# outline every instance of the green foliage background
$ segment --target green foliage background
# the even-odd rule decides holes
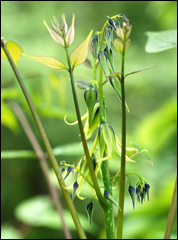
[[[131,44],[126,53],[126,73],[132,71],[152,65],[159,65],[155,68],[126,78],[126,100],[131,111],[127,115],[127,145],[131,146],[131,141],[143,148],[146,148],[153,162],[153,166],[143,159],[137,158],[137,163],[127,165],[127,171],[135,171],[145,178],[150,185],[150,202],[145,201],[143,205],[136,204],[136,208],[133,212],[131,201],[126,190],[124,233],[124,238],[146,239],[151,238],[163,238],[176,174],[177,135],[176,128],[177,113],[176,108],[176,84],[177,73],[176,50],[172,49],[164,52],[149,54],[145,52],[146,31],[159,31],[177,29],[177,1],[171,1],[43,1],[1,1],[2,36],[7,40],[13,41],[20,45],[24,52],[30,55],[55,57],[65,63],[65,57],[63,49],[52,40],[43,23],[43,18],[49,25],[53,14],[60,21],[62,13],[66,14],[66,20],[70,26],[73,12],[75,15],[75,40],[71,47],[71,51],[81,42],[85,39],[91,29],[95,31],[100,31],[108,16],[112,16],[119,13],[124,13],[132,25]],[[18,67],[38,111],[48,137],[53,148],[67,144],[80,142],[78,126],[69,126],[64,123],[63,118],[67,110],[69,122],[75,120],[75,113],[67,73],[63,70],[56,71],[49,68],[28,58],[22,57],[19,62]],[[34,227],[21,221],[17,220],[17,206],[24,201],[39,195],[48,195],[48,190],[38,163],[35,159],[19,158],[9,159],[2,159],[1,168],[1,182],[2,232],[14,234],[12,238],[43,238],[48,239],[63,238],[62,228],[51,228],[49,222],[38,227]],[[31,146],[19,124],[12,113],[5,107],[2,112],[1,138],[2,142],[1,146],[2,150],[32,150]],[[20,104],[44,150],[43,145],[24,98],[8,63],[3,59],[1,64],[1,86],[3,99],[13,99]],[[114,127],[117,135],[121,137],[121,109],[119,99],[108,84],[104,88],[108,110],[108,123]],[[94,200],[95,208],[93,216],[95,226],[90,230],[86,222],[82,220],[89,238],[104,238],[104,232],[103,213],[97,202]],[[76,68],[74,72],[75,80],[85,80],[89,81],[93,79],[93,73],[86,66],[82,65]],[[79,160],[82,155],[80,151],[73,158],[69,151],[56,157],[58,161],[64,160],[71,163]],[[82,201],[75,199],[76,210],[87,219],[85,208],[89,200],[90,194],[88,198]],[[86,112],[82,89],[77,91],[82,115]],[[120,162],[115,157],[111,164],[111,175],[119,168]],[[120,67],[120,55],[114,51],[116,69]],[[176,222],[173,228],[172,238],[177,238]],[[134,186],[138,180],[134,177],[129,179]],[[71,226],[73,238],[78,238],[75,230]],[[118,188],[114,192],[114,198],[118,199]],[[75,145],[71,151],[76,150]],[[64,208],[66,204],[62,201]]]

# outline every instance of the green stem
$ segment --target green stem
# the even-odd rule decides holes
[[[112,202],[109,201],[108,204],[108,208],[104,211],[105,221],[106,235],[107,239],[115,239],[114,221],[113,212],[113,207]],[[108,161],[103,161],[101,165],[101,167],[103,179],[105,190],[106,188],[111,195],[112,195],[112,186],[109,177],[108,165]]]
[[[170,208],[168,217],[167,224],[165,232],[164,239],[170,239],[172,228],[174,221],[175,216],[177,207],[177,175],[176,177],[174,189],[172,200]]]
[[[111,202],[108,202],[108,206],[105,210],[104,208],[105,223],[106,233],[106,238],[109,239],[115,239],[114,221],[113,212],[113,207]],[[100,65],[99,80],[99,100],[100,118],[100,123],[104,121],[106,121],[105,106],[103,92],[103,72],[101,67]],[[108,168],[108,161],[103,161],[101,165],[101,167],[103,179],[105,189],[112,195],[112,185],[111,185],[109,173]],[[107,24],[107,22],[106,22],[100,34],[100,50],[102,49],[103,37],[104,31]]]
[[[106,208],[108,204],[107,203],[105,200],[104,196],[102,195],[96,178],[89,152],[86,140],[83,129],[83,127],[81,119],[77,97],[75,88],[73,74],[72,70],[69,56],[68,52],[67,47],[65,48],[67,60],[68,61],[69,73],[71,81],[71,85],[72,89],[74,103],[77,117],[80,133],[84,150],[87,161],[87,163],[92,180],[94,188],[95,188],[96,194],[100,203],[104,210]]]
[[[24,84],[19,72],[14,63],[4,41],[2,39],[1,41],[1,45],[7,57],[16,77],[23,92],[30,109],[37,126],[43,142],[47,151],[48,155],[57,178],[62,191],[68,207],[70,211],[78,233],[80,238],[82,239],[86,239],[86,236],[84,232],[79,219],[75,208],[71,198],[68,192],[65,188],[66,186],[62,178],[63,177],[59,177],[60,171],[58,164],[56,160],[49,142],[47,137],[40,120],[32,101],[28,92]]]
[[[119,201],[119,205],[120,209],[118,209],[118,215],[117,232],[117,237],[118,239],[122,239],[123,228],[123,224],[124,206],[124,200],[125,182],[125,163],[126,145],[126,113],[125,100],[125,96],[124,77],[124,69],[125,51],[125,45],[124,48],[122,56],[122,61],[121,65],[122,73],[120,81],[121,85],[121,89],[122,107],[122,142],[121,161],[121,167],[120,182]]]

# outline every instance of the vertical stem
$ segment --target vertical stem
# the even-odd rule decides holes
[[[115,239],[114,219],[113,212],[113,206],[111,202],[108,202],[108,208],[104,211],[105,221],[106,235],[107,239]],[[107,161],[103,161],[101,165],[103,179],[105,190],[106,188],[111,195],[112,195],[112,186],[110,181],[108,167],[108,163]]]
[[[80,132],[83,146],[85,154],[87,160],[87,164],[89,169],[92,180],[95,190],[97,196],[100,203],[103,208],[103,209],[107,207],[108,204],[107,203],[105,200],[105,199],[101,193],[97,180],[95,174],[89,152],[86,140],[83,129],[79,107],[76,92],[74,83],[73,74],[72,70],[69,56],[68,52],[67,47],[65,48],[66,54],[66,55],[68,63],[70,77],[72,90],[74,102],[77,118]]]
[[[125,162],[126,144],[126,116],[125,97],[124,78],[124,65],[125,55],[125,51],[123,51],[122,60],[122,67],[121,65],[122,73],[120,82],[121,84],[121,89],[122,107],[122,142],[121,161],[121,165],[120,182],[119,201],[119,205],[120,209],[118,209],[118,218],[117,233],[117,237],[118,239],[122,239],[123,228],[123,224],[124,206],[124,200],[125,182]],[[124,48],[125,50],[125,45]]]
[[[63,177],[59,177],[60,171],[58,164],[54,155],[52,149],[45,132],[35,108],[32,101],[19,72],[18,71],[6,46],[6,44],[2,39],[1,41],[1,45],[7,57],[16,77],[23,92],[30,109],[34,119],[39,131],[41,137],[48,154],[50,160],[55,173],[59,184],[63,193],[63,195],[67,204],[68,208],[69,209],[74,222],[78,233],[80,238],[82,239],[86,239],[86,237],[85,232],[84,232],[82,227],[78,216],[72,200],[70,196],[68,191],[66,190],[66,186],[62,178]]]
[[[170,239],[172,228],[176,212],[177,206],[177,175],[176,177],[174,189],[172,200],[170,208],[168,217],[167,224],[165,232],[164,239]]]

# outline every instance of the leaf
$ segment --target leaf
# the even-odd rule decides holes
[[[51,57],[41,56],[30,56],[26,54],[22,54],[25,56],[33,59],[37,61],[42,63],[43,64],[55,69],[67,69],[65,65],[63,63],[56,59]]]
[[[74,39],[75,32],[74,25],[75,16],[73,13],[72,23],[67,33],[66,38],[66,42],[68,47],[71,45]]]
[[[121,89],[120,82],[115,76],[113,77],[109,77],[109,81],[111,85],[115,91],[120,100],[122,101],[121,96]],[[126,102],[125,101],[125,105],[126,107],[128,112],[130,112],[130,111]],[[120,74],[118,71],[118,76]],[[115,74],[117,73],[112,73]]]
[[[79,45],[77,47],[70,55],[70,60],[73,66],[73,68],[82,63],[85,61],[88,55],[89,47],[89,41],[93,31],[92,29],[89,34],[85,40]]]
[[[148,70],[146,69],[150,69],[157,66],[158,65],[155,65],[151,66],[137,70],[129,73],[125,75],[125,77],[130,75],[133,74],[143,71]]]
[[[177,47],[177,30],[166,30],[168,31],[150,32],[146,32],[146,34],[148,37],[148,39],[145,47],[145,51],[149,53],[159,52],[170,49],[176,47]]]
[[[62,38],[63,37],[58,36],[60,35],[58,34],[51,29],[43,19],[44,26],[45,25],[49,32],[51,36],[54,40],[55,41],[59,44],[64,47],[65,46],[64,41]]]
[[[18,61],[20,58],[23,52],[21,48],[15,43],[11,41],[7,41],[6,46],[11,56],[13,61],[14,61],[15,65],[17,65]],[[1,56],[7,60],[6,54],[5,53],[2,47],[1,48]]]

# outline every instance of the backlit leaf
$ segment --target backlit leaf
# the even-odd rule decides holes
[[[93,30],[91,30],[89,34],[85,40],[75,49],[74,50],[70,55],[70,60],[73,66],[73,68],[82,63],[86,60],[88,54],[89,48],[90,37],[91,37]]]
[[[66,38],[66,42],[68,47],[71,45],[74,39],[75,32],[74,25],[75,16],[73,13],[72,23],[67,33]]]
[[[64,39],[63,41],[62,37],[58,36],[60,35],[58,34],[51,29],[43,19],[44,24],[48,30],[52,38],[59,44],[63,46],[65,46],[64,43]]]
[[[15,43],[10,41],[7,41],[6,46],[11,56],[13,61],[14,61],[15,65],[17,65],[17,63],[23,52],[21,48]],[[6,59],[7,59],[6,55],[2,47],[1,48],[1,56]]]
[[[137,70],[129,73],[125,75],[125,77],[130,75],[133,74],[143,71],[150,69],[157,66],[158,65],[155,65],[151,66]]]
[[[159,52],[176,47],[177,47],[177,30],[166,30],[168,31],[152,32],[146,32],[147,37],[148,35],[148,40],[145,47],[145,51],[150,53]]]
[[[30,56],[26,54],[22,54],[25,56],[33,59],[37,61],[42,63],[43,64],[55,69],[66,69],[66,67],[63,63],[56,59],[51,57],[41,56]]]

